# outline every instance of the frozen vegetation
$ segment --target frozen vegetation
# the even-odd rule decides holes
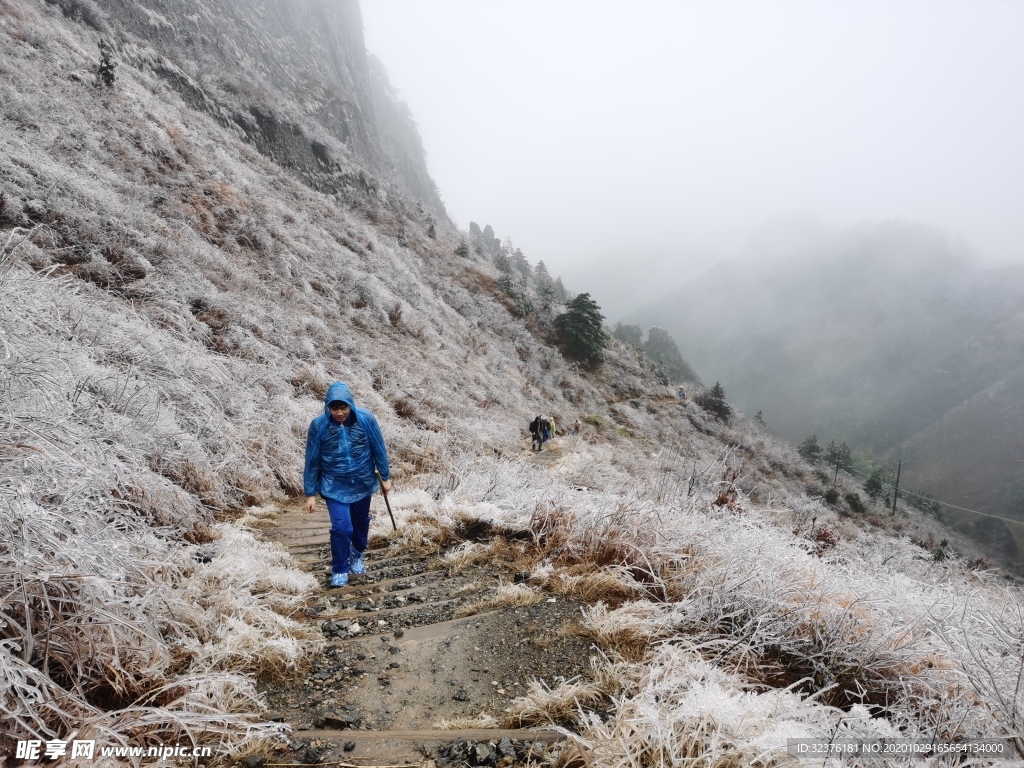
[[[585,628],[603,655],[592,680],[548,689],[536,684],[506,712],[489,713],[509,725],[557,723],[573,733],[564,764],[605,766],[785,764],[785,738],[893,735],[928,739],[1011,738],[1024,759],[1023,631],[1020,588],[954,554],[940,560],[914,542],[941,539],[944,531],[915,512],[842,514],[821,499],[821,486],[797,453],[741,414],[720,422],[692,401],[681,402],[652,364],[628,344],[612,339],[599,369],[582,370],[552,347],[545,324],[561,304],[520,314],[503,266],[481,249],[455,254],[465,237],[415,204],[396,186],[321,193],[258,152],[215,117],[191,109],[164,84],[144,48],[122,45],[114,88],[94,87],[99,32],[53,4],[0,0],[0,549],[0,752],[20,738],[98,738],[131,745],[219,738],[221,748],[238,757],[280,730],[263,720],[255,680],[298,670],[321,641],[290,617],[317,584],[252,530],[268,507],[299,492],[304,432],[331,380],[342,379],[380,419],[392,451],[401,537],[436,540],[467,516],[532,530],[534,567],[547,588],[586,600]],[[581,417],[582,434],[562,437],[562,456],[550,464],[529,459],[525,426],[540,411],[564,427]],[[524,275],[518,298],[543,299]],[[533,599],[511,588],[503,600]]]

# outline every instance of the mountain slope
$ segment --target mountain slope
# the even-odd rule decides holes
[[[937,422],[908,440],[905,449],[907,459],[934,495],[961,506],[977,509],[1006,509],[1024,517],[1024,480],[1020,476],[1020,453],[1007,448],[1020,443],[1019,427],[1024,417],[1024,372],[1022,368],[1011,372],[946,413]],[[960,478],[966,472],[971,474],[971,483],[965,483]]]
[[[397,184],[443,218],[445,209],[426,169],[425,157],[415,127],[378,64],[375,68],[363,44],[361,12],[357,0],[302,0],[286,4],[265,0],[137,3],[118,1],[96,4],[88,0],[53,0],[66,16],[87,24],[111,42],[118,56],[126,63],[154,74],[194,109],[205,112],[242,137],[277,164],[300,175],[305,182],[323,191],[358,198],[354,190],[386,195],[388,185]]]
[[[721,380],[729,394],[746,412],[762,410],[773,430],[795,443],[812,433],[870,451],[879,457],[895,457],[912,443],[920,450],[922,436],[946,414],[1016,371],[1024,355],[1018,312],[1024,292],[1024,269],[985,270],[977,267],[963,249],[923,227],[897,222],[832,233],[809,223],[766,234],[743,260],[712,271],[677,294],[642,311],[637,318],[667,326],[679,341],[682,352],[706,378]],[[939,487],[954,494],[948,500],[972,498],[991,512],[1019,514],[1024,501],[1011,490],[1022,480],[1021,468],[1001,461],[1002,479],[982,478],[974,472],[983,460],[962,449],[941,483],[911,467],[907,480],[916,488],[936,494]],[[991,450],[1003,454],[1013,453],[1014,440],[1001,440]],[[974,409],[979,427],[962,427],[977,432],[981,423],[994,417]],[[1003,436],[1024,425],[1014,422]],[[723,301],[721,291],[727,285],[729,297]]]
[[[196,728],[241,747],[259,713],[251,677],[296,667],[305,657],[306,630],[286,617],[309,588],[309,579],[276,568],[280,558],[217,520],[299,492],[305,431],[331,379],[343,379],[386,426],[396,480],[420,477],[439,497],[464,480],[462,469],[472,458],[516,451],[520,434],[539,406],[563,424],[615,397],[602,383],[587,380],[503,307],[490,261],[453,254],[457,240],[441,218],[437,240],[427,235],[437,210],[406,195],[404,182],[378,163],[373,121],[356,111],[345,143],[303,116],[302,89],[291,99],[272,77],[290,75],[329,92],[319,73],[324,58],[292,71],[291,44],[276,26],[254,37],[246,23],[254,6],[242,4],[218,26],[210,19],[186,53],[207,69],[168,89],[178,67],[152,47],[177,44],[191,14],[221,9],[187,3],[98,8],[91,3],[2,3],[0,7],[0,321],[5,422],[2,446],[3,589],[25,597],[2,608],[4,678],[2,745],[29,734],[96,733],[118,742],[185,737]],[[241,55],[256,41],[266,45],[273,109],[299,131],[240,130],[234,118],[249,102],[218,83],[247,72],[218,69],[218,56]],[[634,354],[610,350],[607,365],[622,393],[655,391]],[[100,33],[117,38],[116,86],[110,90],[93,86]],[[335,166],[309,170],[310,134],[328,148]],[[370,92],[353,64],[351,94]],[[124,629],[121,637],[96,615]]]
[[[949,532],[905,507],[894,520],[875,505],[829,504],[819,477],[787,447],[742,418],[724,423],[660,385],[632,349],[613,341],[599,370],[582,372],[549,343],[537,313],[518,318],[503,284],[519,288],[488,254],[456,251],[460,236],[387,153],[420,146],[414,136],[384,138],[369,116],[362,45],[346,4],[288,3],[296,19],[318,18],[318,30],[292,29],[271,3],[0,1],[0,595],[0,753],[27,752],[33,740],[95,739],[98,745],[197,744],[215,749],[214,764],[254,756],[284,734],[266,715],[256,682],[293,677],[323,661],[327,629],[304,621],[318,583],[282,549],[259,539],[253,529],[298,495],[306,429],[332,379],[343,379],[379,419],[391,453],[401,530],[391,532],[378,498],[374,533],[382,550],[409,546],[438,551],[489,527],[509,532],[498,551],[467,540],[451,557],[521,561],[532,573],[527,592],[571,595],[587,604],[580,625],[601,652],[593,686],[531,682],[512,710],[519,725],[560,722],[580,735],[571,746],[587,759],[639,765],[656,752],[667,762],[785,760],[785,738],[882,735],[959,740],[991,735],[1019,738],[1024,699],[1011,698],[1021,594],[965,545],[957,554],[938,544]],[[539,409],[564,427],[580,416],[584,430],[537,462],[526,449],[526,426]],[[101,32],[118,51],[114,88],[93,86]],[[840,475],[843,492],[853,495],[856,479]]]

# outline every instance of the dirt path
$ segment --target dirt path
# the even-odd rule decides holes
[[[559,739],[553,730],[470,728],[490,716],[492,725],[506,719],[505,709],[535,678],[554,686],[559,680],[589,675],[591,647],[572,630],[580,615],[580,604],[563,597],[544,594],[541,601],[529,606],[487,605],[499,584],[516,581],[514,557],[516,541],[502,541],[495,551],[509,553],[458,569],[443,561],[443,551],[409,548],[371,539],[365,576],[352,576],[349,586],[335,590],[327,586],[330,562],[327,512],[321,511],[309,516],[298,505],[286,508],[263,528],[264,537],[282,543],[324,586],[299,617],[320,629],[328,643],[307,673],[287,683],[263,686],[274,718],[292,724],[292,753],[272,762],[328,762],[341,759],[353,763],[396,764],[421,762],[441,746],[458,739],[494,745],[486,759],[483,752],[462,760],[458,745],[439,756],[442,762],[507,766],[524,761],[532,744],[535,752]],[[492,541],[497,534],[484,525],[469,535],[477,541]]]
[[[552,464],[562,459],[564,454],[561,443],[561,439],[556,437],[551,439],[543,445],[542,451],[535,451],[530,447],[530,441],[525,441],[526,449],[530,455],[532,460],[544,464]]]

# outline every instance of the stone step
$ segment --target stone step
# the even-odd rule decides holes
[[[408,589],[416,589],[422,586],[426,586],[446,577],[446,572],[442,570],[428,570],[413,576],[402,576],[378,580],[369,580],[364,576],[354,577],[360,580],[354,582],[349,585],[353,595],[382,594],[389,594],[372,591],[406,581],[417,580],[418,584]],[[407,590],[400,589],[388,593],[399,594]],[[372,568],[367,575],[374,576]]]
[[[368,550],[366,554],[368,566],[373,566],[379,569],[384,565],[394,566],[410,562],[425,562],[429,555],[417,553],[398,554],[391,556],[386,556],[386,550]],[[329,540],[322,544],[306,548],[300,548],[296,551],[289,547],[290,554],[300,562],[308,560],[317,561],[322,559],[318,553],[323,552],[330,553]]]
[[[417,602],[394,608],[383,608],[378,610],[364,611],[356,609],[342,609],[332,618],[336,621],[349,620],[358,620],[364,617],[376,621],[381,618],[412,612],[423,608],[435,606],[448,606],[461,598],[446,598],[446,599]]]
[[[292,737],[334,739],[355,742],[359,745],[375,741],[392,739],[413,741],[419,743],[446,743],[460,739],[471,740],[479,742],[496,741],[506,738],[522,741],[560,741],[566,738],[562,732],[552,729],[539,728],[533,729],[511,729],[470,728],[460,729],[359,730],[341,729],[295,729]]]
[[[499,611],[489,611],[469,616],[431,624],[426,624],[414,627],[405,628],[401,637],[392,637],[389,642],[399,646],[405,643],[436,639],[462,630],[466,625],[484,620],[496,615]],[[380,642],[380,634],[361,634],[350,638],[334,638],[327,641],[329,646],[340,646],[359,643],[370,639]]]
[[[507,703],[525,691],[527,669],[546,679],[561,674],[563,655],[542,661],[553,632],[546,628],[537,647],[524,643],[517,628],[502,616],[508,607],[467,616],[456,616],[461,610],[492,595],[504,572],[498,564],[478,563],[455,575],[437,549],[390,547],[387,539],[374,538],[377,548],[366,553],[367,574],[353,575],[348,586],[334,589],[327,586],[330,563],[328,524],[317,517],[287,510],[275,527],[263,529],[263,535],[287,547],[298,564],[316,576],[320,586],[309,605],[323,606],[323,614],[299,616],[318,630],[327,621],[337,622],[339,629],[323,632],[325,645],[308,674],[289,682],[287,688],[269,691],[271,703],[294,728],[290,736],[299,759],[317,759],[322,765],[383,766],[408,764],[436,768],[423,759],[429,749],[458,740],[499,743],[504,737],[518,742],[551,744],[564,736],[552,728],[505,729],[493,728],[440,729],[433,726],[444,721],[468,721],[481,711],[499,718]],[[359,728],[343,728],[344,718],[331,718],[343,710],[356,714]],[[362,630],[352,638],[342,626],[355,620]],[[393,599],[402,595],[424,599],[397,605]],[[361,611],[350,606],[374,600],[373,610]],[[528,667],[508,660],[532,654]],[[303,755],[303,743],[312,741],[312,751]],[[283,756],[282,764],[296,764]]]
[[[342,753],[344,762],[335,762],[330,765],[396,765],[407,764],[425,766],[432,765],[433,761],[424,762],[423,749],[449,743],[458,739],[480,743],[492,742],[497,743],[506,738],[518,742],[550,744],[567,738],[564,734],[553,729],[538,728],[532,729],[507,729],[467,728],[463,729],[382,730],[376,731],[369,730],[297,729],[291,735],[292,740],[316,739],[341,745],[351,743],[355,746],[351,751]]]

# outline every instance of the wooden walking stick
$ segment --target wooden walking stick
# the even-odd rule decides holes
[[[374,471],[380,484],[381,492],[385,500],[385,503],[395,531],[397,531],[397,525],[390,506],[388,498],[388,494],[383,485],[383,480],[378,470],[375,467]]]

